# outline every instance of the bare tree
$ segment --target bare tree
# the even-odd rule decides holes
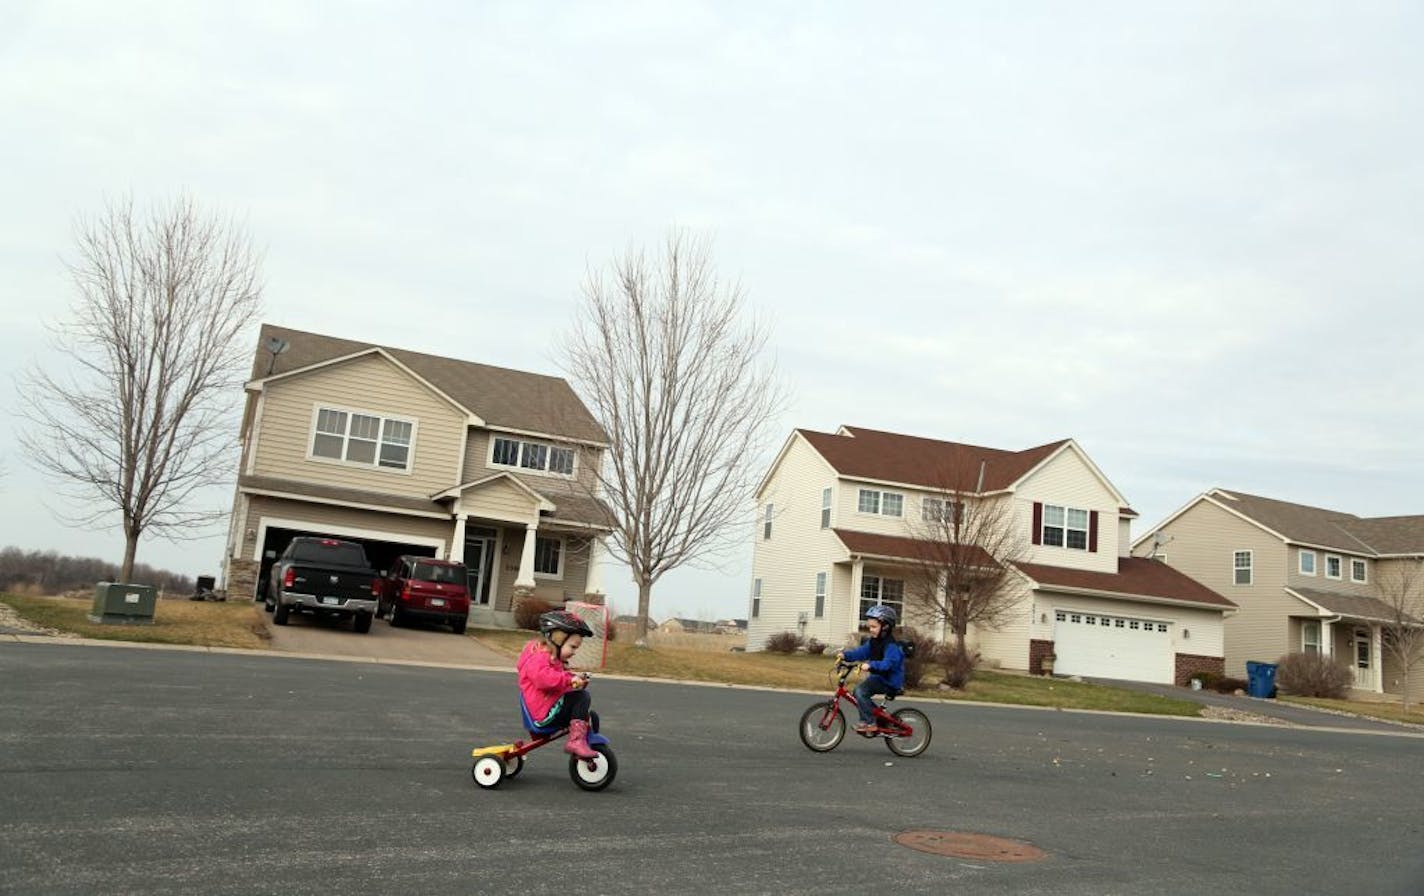
[[[761,362],[769,333],[762,324],[743,321],[744,292],[739,284],[719,281],[707,242],[674,229],[656,257],[631,248],[605,271],[590,271],[582,287],[584,301],[564,345],[564,369],[609,434],[610,448],[596,468],[597,494],[613,511],[610,553],[629,566],[638,589],[638,644],[645,644],[652,586],[669,570],[721,556],[744,533],[751,511],[757,471],[784,397],[771,365]]]
[[[923,501],[920,519],[909,521],[913,542],[907,600],[912,608],[936,623],[942,622],[954,636],[956,649],[963,655],[969,625],[997,630],[1016,606],[1019,598],[1011,585],[1018,579],[1012,565],[1023,558],[1028,549],[1013,519],[1011,501],[1005,496],[986,496],[979,493],[979,465],[966,460],[962,464],[943,468],[935,477],[934,496]]]
[[[1408,713],[1410,705],[1410,674],[1424,663],[1424,558],[1411,558],[1382,564],[1377,583],[1379,597],[1388,608],[1388,617],[1381,627],[1383,650],[1398,663],[1402,678],[1402,703],[1404,712]]]
[[[119,577],[128,582],[140,537],[151,533],[174,539],[197,535],[195,528],[219,518],[221,511],[192,508],[195,492],[231,474],[232,412],[248,356],[243,332],[260,313],[259,260],[244,232],[233,224],[202,213],[189,198],[181,198],[167,206],[136,214],[132,200],[119,201],[76,227],[77,260],[68,266],[78,293],[69,319],[53,327],[54,347],[72,362],[60,373],[34,366],[21,377],[21,414],[30,426],[19,438],[23,453],[76,504],[67,521],[80,526],[110,521],[117,510],[126,544]]]

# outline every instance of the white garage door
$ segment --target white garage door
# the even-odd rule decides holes
[[[1165,683],[1173,683],[1174,660],[1169,623],[1125,616],[1056,609],[1054,636],[1056,659],[1053,672],[1059,674]]]

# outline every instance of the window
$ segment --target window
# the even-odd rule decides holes
[[[923,497],[922,502],[922,521],[927,522],[944,523],[952,525],[961,523],[963,518],[964,506],[961,502],[934,497]]]
[[[1358,583],[1366,583],[1367,579],[1366,572],[1366,564],[1365,560],[1351,558],[1351,581]]]
[[[385,417],[367,412],[320,407],[316,411],[311,456],[360,466],[375,467],[404,471],[409,468],[414,429],[413,421]]]
[[[1041,533],[1041,543],[1048,546],[1065,547],[1077,550],[1087,550],[1089,546],[1089,514],[1087,510],[1056,505],[1046,504],[1042,507],[1043,523]]]
[[[859,616],[863,625],[865,613],[870,607],[881,604],[891,606],[903,616],[903,604],[904,584],[903,580],[887,579],[872,575],[862,576]]]
[[[769,503],[765,505],[765,514],[763,528],[763,536],[764,540],[772,538],[772,522],[773,518],[774,504]]]
[[[1332,579],[1342,579],[1342,558],[1338,556],[1326,554],[1325,559],[1325,577]]]
[[[860,489],[858,499],[858,511],[862,513],[899,517],[903,516],[903,495],[895,493],[868,489]]]
[[[831,516],[832,489],[827,488],[822,490],[822,495],[820,524],[822,529],[830,528]]]
[[[827,576],[826,572],[818,572],[816,575],[816,583],[814,613],[815,618],[823,618],[826,594]]]
[[[492,440],[489,464],[493,466],[506,467],[570,477],[574,476],[575,462],[575,450],[569,447],[562,447],[544,443],[499,436]]]
[[[1234,585],[1252,585],[1252,551],[1235,551],[1233,555]]]
[[[1321,624],[1317,621],[1304,621],[1301,627],[1302,653],[1315,654],[1320,653]]]
[[[554,578],[562,578],[561,560],[563,553],[563,543],[562,539],[540,537],[536,536],[534,559],[534,574],[540,576]]]
[[[1302,549],[1299,553],[1299,574],[1311,576],[1316,575],[1316,552]]]
[[[750,614],[752,618],[759,618],[762,590],[762,578],[755,578],[753,585],[753,594]]]

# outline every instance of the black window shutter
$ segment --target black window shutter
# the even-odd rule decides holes
[[[1089,512],[1088,550],[1091,552],[1097,552],[1098,536],[1098,520],[1099,516],[1098,511],[1094,510]]]
[[[1034,502],[1033,507],[1033,518],[1032,543],[1039,546],[1042,542],[1042,516],[1043,514],[1041,502]]]

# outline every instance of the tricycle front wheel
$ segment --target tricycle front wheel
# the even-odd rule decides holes
[[[616,776],[617,770],[617,761],[614,753],[606,743],[589,746],[597,755],[596,759],[586,760],[570,755],[569,768],[571,779],[580,788],[587,791],[599,791],[610,785]]]
[[[839,711],[837,704],[829,702],[820,702],[809,707],[801,718],[799,729],[800,738],[805,746],[815,752],[827,752],[834,749],[844,738],[846,730],[846,722],[845,715]]]

